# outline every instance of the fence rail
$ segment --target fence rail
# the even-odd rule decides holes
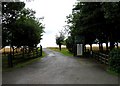
[[[100,61],[100,62],[105,64],[108,65],[109,57],[110,56],[102,53],[93,52],[92,56],[97,60]]]
[[[24,50],[26,49],[21,49],[23,50],[19,52],[13,51],[10,53],[3,55],[6,56],[1,59],[3,59],[2,63],[3,61],[3,66],[6,65],[8,65],[8,67],[12,67],[18,63],[21,62],[31,59],[39,57],[43,56],[42,55],[42,46],[38,47],[36,47],[31,50],[29,49]],[[7,61],[8,64],[6,64]]]

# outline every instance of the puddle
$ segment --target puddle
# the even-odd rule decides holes
[[[48,56],[53,57],[56,55],[52,53],[51,53],[49,54],[48,55]]]

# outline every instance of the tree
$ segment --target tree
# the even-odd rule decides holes
[[[73,45],[74,47],[74,42],[72,36],[67,36],[69,37],[65,40],[66,42],[66,46],[69,51],[73,53],[74,52]]]
[[[40,19],[35,18],[35,11],[29,9],[25,9],[24,6],[26,5],[22,2],[6,2],[2,4],[3,6],[3,12],[2,10],[3,14],[3,31],[2,29],[4,37],[3,40],[3,44],[8,45],[10,44],[12,46],[35,46],[40,42],[43,31],[44,33],[43,29],[44,27],[41,22],[40,24]]]
[[[119,21],[120,17],[120,2],[110,2],[108,3],[103,3],[103,5],[105,16],[104,14],[106,21],[106,28],[108,28],[108,31],[107,29],[106,33],[108,36],[108,40],[110,43],[110,50],[112,50],[115,46],[115,42],[119,42],[120,30],[119,32],[120,24],[119,26],[120,20]]]
[[[15,31],[11,28],[13,28],[12,25],[13,27],[15,22],[19,16],[22,9],[24,8],[25,4],[26,3],[20,2],[2,2],[2,36],[3,34],[2,38],[3,36],[2,41],[2,47],[7,46],[10,44],[11,46],[12,44],[12,40],[13,36],[12,38],[12,32]]]
[[[17,26],[14,28],[17,28],[14,33],[14,39],[15,37],[14,42],[16,46],[23,46],[36,47],[38,43],[39,43],[42,38],[41,39],[42,35],[43,31],[44,32],[43,28],[44,30],[44,26],[43,26],[41,22],[40,24],[40,20],[34,17],[35,12],[31,10],[28,9],[27,11],[25,8],[24,13],[25,11],[24,15],[23,15],[17,20],[15,24]],[[28,13],[28,14],[25,13],[29,12]]]
[[[106,43],[107,50],[108,52],[108,42],[110,42],[110,49],[111,51],[114,47],[116,42],[118,45],[119,40],[120,40],[119,36],[120,34],[119,30],[120,26],[119,24],[120,22],[119,17],[120,19],[120,2],[110,2],[112,3],[104,2],[82,2],[78,1],[74,7],[73,10],[72,15],[71,13],[68,17],[67,15],[67,21],[70,31],[70,35],[74,43],[74,39],[76,35],[83,36],[85,37],[85,44],[89,44],[91,46],[94,42],[95,44],[95,40],[98,40],[100,52],[101,51],[102,53],[103,49],[103,43]],[[69,39],[69,37],[67,41],[71,41]],[[92,46],[91,49],[92,51]]]
[[[38,43],[39,43],[42,38],[41,39],[42,35],[43,31],[44,33],[44,27],[42,23],[41,24],[40,19],[35,17],[35,11],[34,11],[30,9],[26,9],[24,8],[25,4],[26,3],[20,2],[4,2],[3,4],[2,2],[3,8],[2,14],[3,12],[2,18],[3,22],[2,20],[3,28],[2,27],[3,36],[3,45],[2,47],[9,45],[13,48],[14,51],[14,46],[19,47],[24,46],[22,47],[28,46],[30,48],[36,47]]]
[[[65,44],[64,43],[64,39],[65,37],[62,30],[61,32],[60,30],[59,35],[60,36],[56,35],[56,44],[59,45],[59,48],[61,52],[61,45]]]
[[[70,17],[72,16],[68,17],[68,24],[71,23],[72,23],[72,26],[70,28],[72,37],[73,36],[77,36],[75,35],[84,36],[85,40],[84,39],[85,43],[83,44],[89,44],[91,47],[97,37],[101,36],[100,35],[103,31],[104,27],[102,27],[105,23],[104,14],[101,8],[102,8],[102,4],[99,2],[78,2],[76,6],[75,6],[73,10],[72,17]],[[91,49],[92,51],[92,46]]]

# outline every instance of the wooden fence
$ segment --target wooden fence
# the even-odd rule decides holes
[[[109,57],[110,56],[102,53],[94,52],[92,53],[92,57],[93,57],[97,60],[104,64],[108,65]]]
[[[6,55],[2,55],[6,57],[3,57],[3,66],[6,65],[7,62],[8,67],[12,67],[18,63],[26,61],[26,60],[30,60],[30,59],[37,58],[42,56],[42,46],[33,48],[31,50],[26,48],[26,49],[21,49],[21,51],[20,52],[13,51],[10,53]],[[6,59],[4,60],[4,59]],[[7,59],[6,58],[7,58]],[[7,61],[6,61],[7,60]]]

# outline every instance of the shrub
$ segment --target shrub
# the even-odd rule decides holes
[[[120,73],[120,49],[112,49],[114,50],[110,51],[109,56],[110,57],[109,62],[109,68],[112,72],[113,71],[117,73]]]

